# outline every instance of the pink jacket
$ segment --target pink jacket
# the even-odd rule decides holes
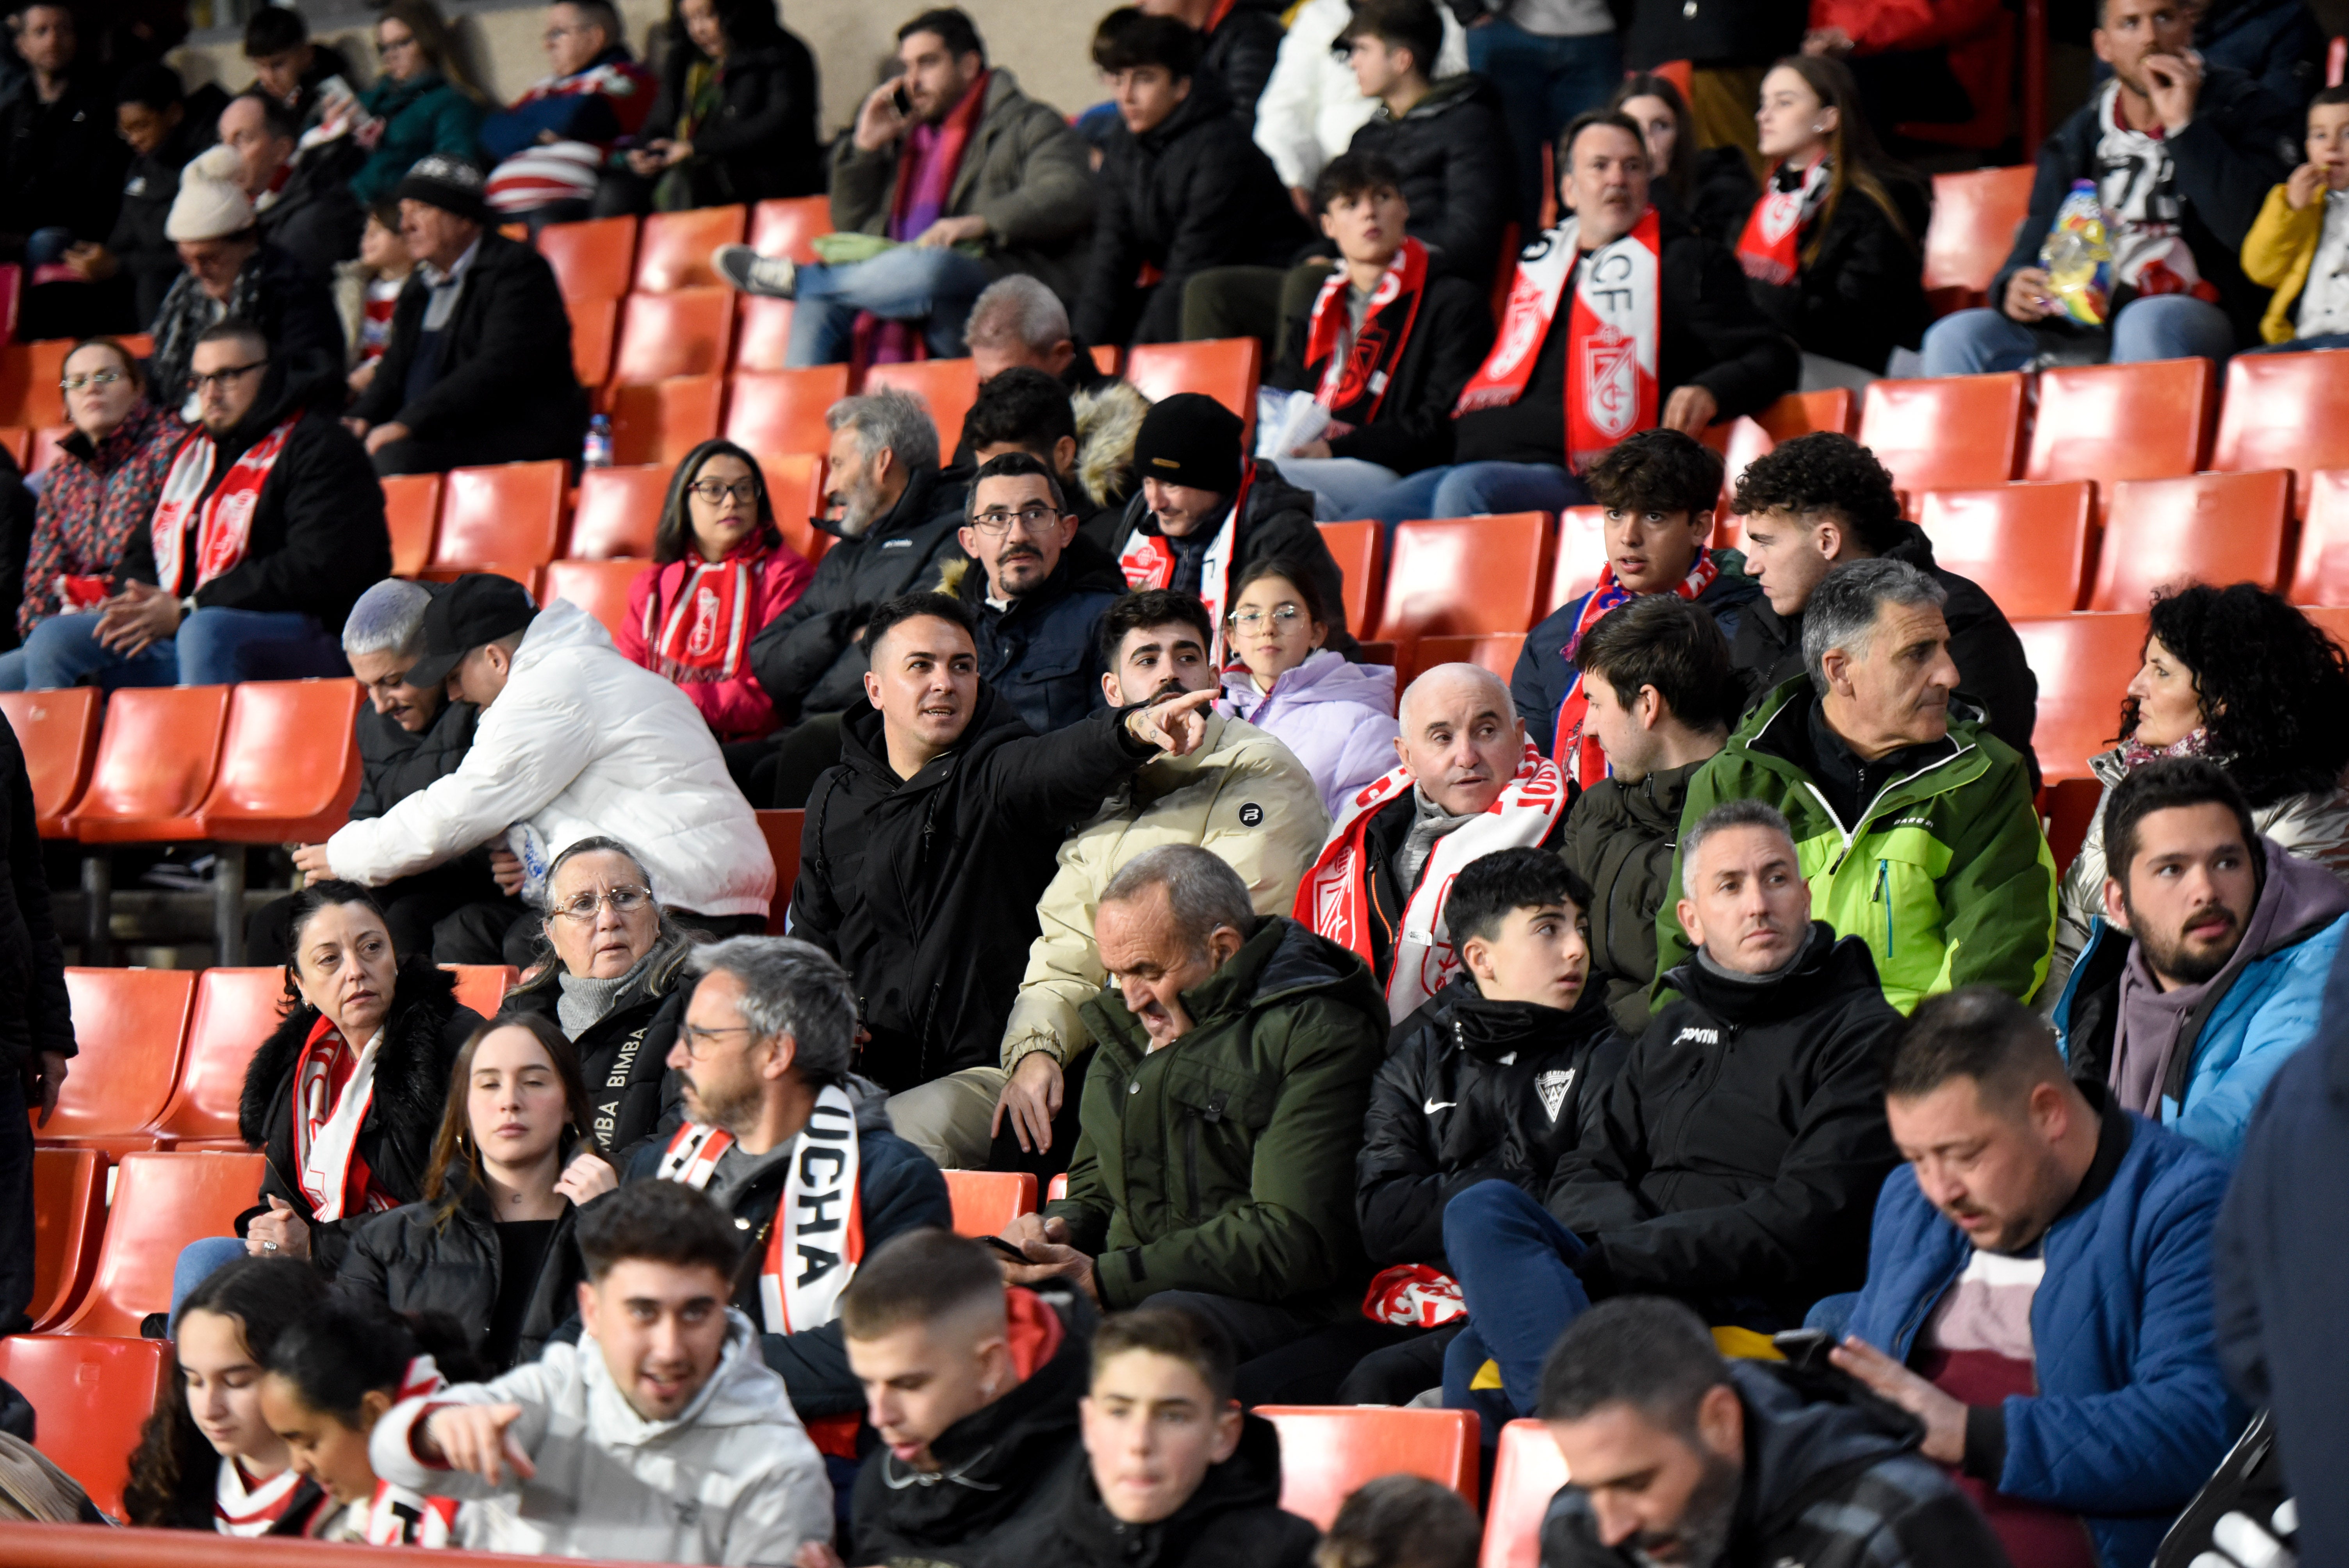
[[[719,740],[753,739],[770,733],[777,723],[771,700],[751,673],[748,657],[750,644],[765,626],[802,596],[814,573],[813,565],[789,546],[779,542],[758,562],[751,580],[752,596],[731,678],[678,682]],[[652,650],[658,634],[657,619],[668,614],[699,562],[698,556],[648,567],[630,585],[628,614],[614,641],[624,656],[647,669],[662,672],[662,662]]]

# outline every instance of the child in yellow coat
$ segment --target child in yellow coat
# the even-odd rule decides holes
[[[2266,352],[2349,347],[2349,87],[2331,87],[2316,94],[2309,107],[2304,147],[2308,159],[2282,184],[2271,188],[2243,243],[2240,259],[2248,278],[2274,291],[2261,327]]]

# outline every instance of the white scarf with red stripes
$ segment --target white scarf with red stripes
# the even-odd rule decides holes
[[[254,1539],[268,1534],[286,1513],[304,1480],[291,1466],[266,1480],[249,1484],[237,1459],[226,1455],[220,1460],[213,1512],[215,1527],[220,1533]]]
[[[242,562],[250,542],[251,526],[262,490],[300,415],[275,427],[235,460],[207,497],[203,492],[217,459],[217,446],[210,435],[199,429],[181,446],[169,470],[150,523],[150,540],[156,562],[158,584],[175,597],[187,595]],[[187,532],[191,513],[196,518],[193,578],[182,584]]]

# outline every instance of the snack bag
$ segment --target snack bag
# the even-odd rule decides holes
[[[2075,181],[2059,208],[2038,255],[2051,279],[2051,295],[2063,308],[2064,317],[2078,325],[2100,328],[2108,323],[2114,259],[2095,182],[2085,179]]]

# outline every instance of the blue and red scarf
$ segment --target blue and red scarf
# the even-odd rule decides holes
[[[1579,787],[1586,789],[1609,774],[1604,751],[1586,731],[1588,700],[1584,686],[1586,674],[1575,664],[1580,643],[1588,629],[1610,611],[1639,596],[1617,582],[1610,563],[1603,567],[1599,583],[1585,598],[1570,634],[1558,652],[1574,674],[1557,715],[1551,756]],[[1709,548],[1702,548],[1686,579],[1672,591],[1693,602],[1718,578],[1720,571]]]

